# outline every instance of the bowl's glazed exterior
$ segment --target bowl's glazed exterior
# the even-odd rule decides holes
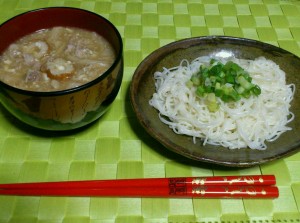
[[[84,85],[75,88],[62,91],[50,92],[35,92],[18,89],[8,85],[0,81],[0,100],[3,106],[12,114],[20,120],[32,126],[43,129],[50,130],[70,130],[84,126],[94,121],[104,114],[117,95],[122,81],[123,71],[122,39],[119,33],[112,23],[100,16],[91,12],[74,8],[59,7],[45,8],[32,11],[19,15],[9,20],[0,26],[0,54],[12,43],[22,37],[35,31],[56,26],[76,27],[85,29],[96,32],[106,38],[115,49],[116,59],[111,67],[103,74],[94,80]]]

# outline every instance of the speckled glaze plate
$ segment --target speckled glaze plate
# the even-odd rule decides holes
[[[139,122],[150,135],[168,149],[185,157],[202,162],[234,167],[247,167],[265,163],[293,154],[300,150],[300,96],[299,92],[300,86],[300,58],[280,48],[254,40],[224,36],[209,36],[205,37],[199,37],[181,40],[169,44],[156,50],[143,60],[137,68],[133,76],[130,91],[130,97],[133,108]],[[271,143],[267,143],[267,149],[263,151],[253,150],[248,148],[232,150],[219,146],[203,145],[199,139],[195,145],[189,136],[175,134],[170,128],[159,120],[158,115],[158,111],[149,105],[149,100],[155,91],[154,80],[153,75],[155,71],[160,70],[164,67],[173,67],[178,65],[182,59],[192,60],[197,57],[205,55],[212,56],[235,56],[236,58],[253,59],[262,56],[273,61],[279,65],[281,69],[285,71],[287,83],[294,83],[296,87],[296,91],[291,106],[291,111],[295,114],[295,119],[289,125],[294,130],[282,134],[279,139]]]

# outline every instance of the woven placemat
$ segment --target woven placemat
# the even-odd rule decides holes
[[[57,135],[34,131],[13,118],[0,106],[0,183],[13,182],[48,181],[150,177],[196,176],[255,174],[276,174],[281,197],[273,200],[213,199],[107,198],[31,197],[0,196],[0,223],[78,223],[169,223],[251,223],[300,222],[300,153],[260,166],[243,169],[230,169],[188,162],[173,154],[168,153],[161,145],[151,139],[140,126],[133,113],[128,96],[129,86],[134,70],[144,57],[159,47],[176,40],[195,36],[214,35],[225,35],[250,38],[276,45],[300,56],[300,1],[256,0],[217,0],[135,1],[107,0],[103,1],[55,0],[44,1],[40,0],[0,0],[0,23],[20,13],[36,8],[52,6],[68,6],[86,9],[102,15],[115,24],[122,36],[124,43],[124,56],[125,64],[124,77],[121,89],[111,109],[94,124],[83,130],[69,134]]]

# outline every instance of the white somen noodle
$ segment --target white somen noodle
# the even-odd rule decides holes
[[[217,98],[220,107],[218,111],[214,112],[210,112],[204,102],[204,99],[196,96],[194,87],[190,88],[186,84],[193,74],[197,72],[201,64],[208,65],[211,57],[199,57],[190,63],[186,60],[183,60],[178,67],[170,68],[164,68],[154,73],[156,91],[149,102],[152,107],[156,108],[159,112],[159,117],[161,121],[169,126],[175,133],[192,136],[195,144],[197,138],[203,139],[203,144],[219,145],[233,149],[248,147],[254,149],[262,150],[266,149],[266,141],[270,142],[275,140],[283,133],[292,129],[286,125],[294,119],[294,115],[289,110],[295,89],[295,84],[286,84],[285,74],[278,65],[273,62],[262,57],[253,60],[249,60],[230,58],[230,60],[238,64],[251,75],[253,83],[258,85],[261,89],[261,94],[258,96],[252,96],[247,99],[243,98],[236,102],[223,102],[221,99]],[[219,59],[223,64],[229,59]]]

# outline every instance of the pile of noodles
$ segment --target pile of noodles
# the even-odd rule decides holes
[[[194,87],[190,88],[186,84],[192,75],[198,71],[201,64],[208,65],[211,58],[207,57],[199,57],[190,63],[184,59],[179,66],[170,69],[164,68],[161,72],[157,71],[154,75],[156,91],[149,102],[152,107],[156,108],[159,112],[159,117],[162,122],[166,124],[176,133],[192,136],[195,144],[197,138],[203,139],[203,144],[219,145],[233,149],[248,147],[254,149],[262,150],[266,149],[266,141],[270,142],[275,140],[283,133],[292,129],[286,125],[294,119],[293,113],[289,111],[291,101],[292,101],[295,89],[295,84],[286,85],[285,74],[274,62],[261,57],[254,60],[246,60],[231,58],[229,59],[238,64],[248,72],[253,79],[252,82],[261,88],[261,94],[258,96],[252,96],[247,99],[243,98],[237,102],[226,103],[217,98],[221,108],[215,112],[210,112],[204,102],[204,99],[196,96]],[[226,64],[226,60],[222,59],[221,62]]]

